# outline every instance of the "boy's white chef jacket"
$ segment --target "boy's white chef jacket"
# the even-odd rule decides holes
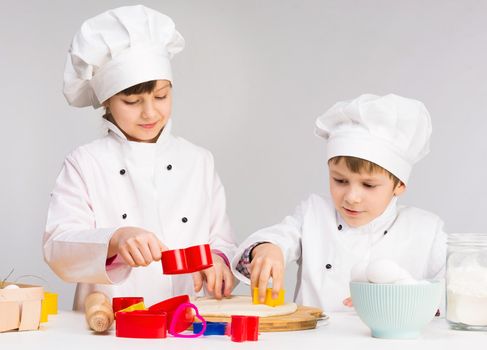
[[[93,290],[104,292],[109,296],[143,296],[147,306],[178,294],[194,294],[192,275],[162,275],[161,262],[154,262],[146,267],[129,268],[118,255],[112,265],[106,266],[108,243],[113,233],[120,227],[129,226],[141,227],[156,234],[169,249],[184,248],[190,246],[209,243],[212,249],[219,249],[231,260],[236,247],[227,215],[224,189],[214,168],[214,161],[210,152],[170,133],[171,121],[167,124],[156,143],[141,143],[128,141],[122,132],[112,123],[104,121],[109,130],[106,136],[78,148],[68,155],[52,192],[43,242],[45,260],[59,277],[68,282],[78,282],[73,309],[82,310],[85,298]]]
[[[351,310],[343,305],[343,300],[350,296],[349,287],[351,269],[356,263],[366,260],[372,261],[381,258],[391,259],[410,272],[415,279],[434,279],[443,277],[446,255],[446,234],[442,231],[443,223],[436,215],[417,208],[397,206],[394,198],[382,215],[365,225],[358,228],[349,227],[337,213],[331,200],[317,195],[312,195],[296,208],[294,215],[286,217],[281,223],[258,231],[248,237],[239,247],[232,262],[232,272],[246,284],[250,280],[237,271],[236,267],[245,249],[257,242],[270,242],[280,247],[283,253],[286,265],[292,262],[298,262],[298,273],[294,299],[298,304],[321,307],[325,312]]]

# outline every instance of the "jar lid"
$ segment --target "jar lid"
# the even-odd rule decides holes
[[[448,235],[448,244],[461,245],[486,245],[487,247],[487,233],[451,233],[449,234]]]

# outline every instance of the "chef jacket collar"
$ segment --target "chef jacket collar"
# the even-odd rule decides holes
[[[169,119],[166,124],[164,128],[158,138],[155,144],[158,146],[161,146],[165,144],[168,140],[171,133],[172,125],[172,121],[173,120]],[[105,127],[107,127],[109,133],[112,133],[116,135],[122,139],[128,141],[126,137],[122,131],[113,123],[105,119],[103,119]]]
[[[337,223],[337,227],[341,226],[340,232],[344,233],[348,232],[352,233],[353,232],[364,234],[376,234],[380,236],[384,235],[384,232],[390,229],[394,222],[397,216],[397,197],[393,197],[393,198],[387,207],[382,214],[367,224],[360,226],[355,228],[348,226],[340,214],[336,211]]]

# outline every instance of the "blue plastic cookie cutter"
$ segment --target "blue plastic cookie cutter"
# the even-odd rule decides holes
[[[211,335],[225,335],[226,329],[226,328],[228,324],[227,322],[207,322],[206,325],[206,331],[202,334],[206,336]],[[198,322],[194,322],[196,323],[193,323],[193,333],[197,333],[201,332],[202,327],[202,323]]]

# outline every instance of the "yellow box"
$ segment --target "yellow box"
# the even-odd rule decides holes
[[[44,292],[44,298],[42,302],[41,317],[41,318],[40,322],[43,323],[48,321],[48,315],[57,314],[58,312],[58,294],[50,292]]]
[[[267,288],[266,291],[265,299],[264,304],[274,307],[276,306],[283,305],[285,301],[284,296],[285,298],[285,291],[284,289],[280,289],[278,296],[276,299],[272,299],[272,288]],[[253,296],[252,300],[253,304],[261,304],[259,300],[259,292],[258,288],[254,288],[253,291]]]

